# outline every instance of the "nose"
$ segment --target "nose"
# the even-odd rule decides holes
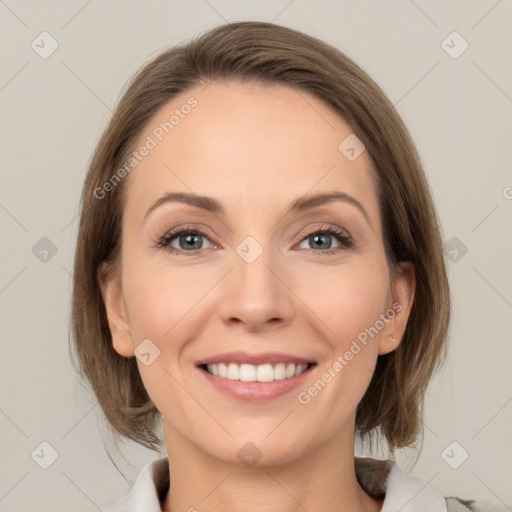
[[[224,280],[219,308],[221,317],[225,323],[244,325],[246,331],[254,332],[271,330],[283,327],[291,322],[294,314],[293,299],[293,292],[287,283],[288,279],[286,270],[271,254],[271,250],[264,250],[256,260],[250,262],[234,251],[233,263],[234,267]]]

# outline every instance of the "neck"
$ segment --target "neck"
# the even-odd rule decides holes
[[[181,439],[175,437],[176,432],[166,432],[166,441],[168,452],[170,472],[170,488],[166,497],[163,512],[210,510],[229,510],[233,512],[273,512],[277,510],[284,512],[295,512],[299,510],[335,510],[339,512],[359,511],[363,512],[379,512],[382,507],[382,501],[371,498],[360,486],[355,476],[354,461],[354,436],[350,439],[341,433],[320,447],[306,453],[290,462],[278,465],[246,467],[219,460]]]

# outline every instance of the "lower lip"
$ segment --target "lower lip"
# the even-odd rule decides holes
[[[214,386],[219,390],[232,397],[241,400],[259,403],[270,401],[288,393],[302,384],[304,380],[311,372],[314,366],[312,365],[300,375],[285,379],[268,382],[245,382],[238,380],[231,380],[212,375],[201,368],[197,368],[202,375]]]

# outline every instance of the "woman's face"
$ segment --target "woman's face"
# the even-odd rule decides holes
[[[392,282],[385,256],[377,196],[369,155],[357,142],[349,125],[317,97],[282,86],[216,82],[189,90],[162,108],[147,126],[136,149],[145,144],[148,149],[126,179],[127,197],[123,216],[121,270],[117,278],[102,277],[102,290],[107,307],[115,351],[126,357],[136,355],[140,374],[151,398],[163,416],[167,444],[191,445],[219,459],[240,464],[261,457],[260,464],[280,464],[316,449],[340,433],[352,441],[356,407],[370,383],[378,355],[394,350],[401,340],[412,301],[414,284],[413,270],[405,264]]]

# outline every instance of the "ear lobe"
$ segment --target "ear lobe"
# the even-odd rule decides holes
[[[397,274],[392,284],[392,304],[391,308],[395,313],[393,317],[381,332],[379,338],[379,355],[386,354],[396,349],[399,345],[404,335],[414,300],[416,283],[416,279],[414,265],[410,262],[402,262],[398,264]]]
[[[106,262],[102,262],[98,269],[97,275],[100,288],[107,315],[108,322],[111,334],[113,347],[119,355],[126,357],[130,357],[134,356],[134,348],[124,301],[120,277],[118,272],[114,272]]]

